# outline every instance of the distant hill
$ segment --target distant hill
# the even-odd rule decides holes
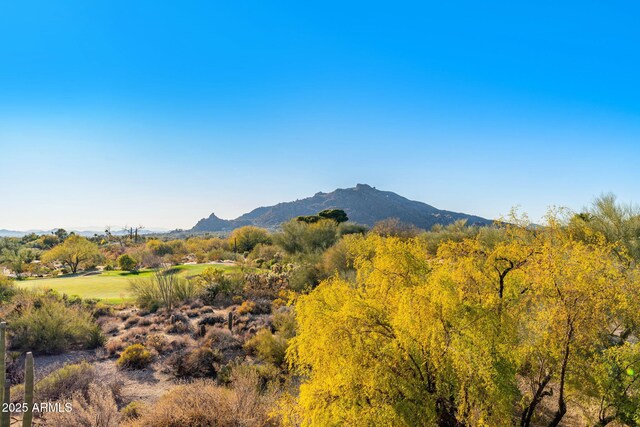
[[[37,235],[51,234],[57,230],[57,229],[45,230],[29,230],[23,231],[0,229],[0,237],[15,237],[19,238],[33,233]],[[103,235],[105,230],[98,231],[97,226],[96,229],[84,228],[71,228],[67,229],[67,232],[73,232],[81,236],[88,237],[92,237],[96,235]],[[159,234],[164,233],[168,230],[160,229],[143,229],[138,231],[142,235]],[[112,231],[112,235],[126,235],[128,231],[119,229]]]
[[[19,231],[0,229],[0,237],[22,237],[27,233]]]
[[[442,210],[421,202],[413,201],[392,192],[378,190],[366,184],[358,184],[355,188],[339,189],[329,193],[318,192],[314,196],[299,200],[281,203],[273,206],[261,207],[232,220],[219,219],[213,212],[208,218],[203,218],[193,227],[192,231],[202,232],[207,231],[212,232],[229,231],[242,226],[251,225],[267,228],[275,228],[292,218],[303,215],[312,215],[326,209],[343,209],[347,214],[350,220],[357,223],[372,226],[377,222],[389,218],[397,218],[401,221],[423,229],[429,229],[436,224],[446,225],[460,219],[466,219],[469,225],[489,225],[492,221],[481,217],[460,213]]]

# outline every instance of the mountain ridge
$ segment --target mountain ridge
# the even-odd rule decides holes
[[[410,200],[393,192],[379,190],[366,184],[359,184],[351,188],[337,189],[329,193],[319,192],[310,197],[288,202],[283,202],[270,206],[259,207],[232,220],[219,219],[213,212],[208,218],[201,219],[190,231],[213,232],[230,231],[241,226],[250,225],[273,229],[290,219],[303,215],[312,215],[326,209],[343,209],[351,221],[365,225],[372,226],[377,222],[388,218],[397,218],[401,221],[425,229],[429,229],[436,224],[446,225],[460,219],[466,219],[470,225],[490,225],[493,221],[477,216],[463,213],[441,210],[422,202]]]

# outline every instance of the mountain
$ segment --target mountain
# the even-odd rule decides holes
[[[49,230],[34,230],[18,231],[14,230],[0,229],[0,237],[15,237],[19,238],[33,233],[37,235],[52,234],[57,228]],[[104,228],[100,232],[98,227],[81,227],[79,228],[68,228],[66,232],[73,232],[81,236],[88,237],[92,237],[95,235],[104,235]],[[142,235],[151,234],[158,234],[167,232],[169,230],[163,229],[142,229],[137,232]],[[113,235],[126,235],[128,231],[114,228]]]
[[[314,196],[299,200],[281,203],[271,206],[258,208],[233,220],[220,219],[213,213],[207,218],[203,218],[193,227],[192,231],[229,231],[245,225],[253,225],[265,228],[275,228],[292,218],[302,215],[312,215],[326,209],[343,209],[347,214],[350,220],[357,223],[371,226],[377,222],[389,218],[397,218],[401,221],[425,229],[429,229],[436,224],[446,225],[460,219],[466,219],[469,225],[485,225],[492,224],[491,220],[467,214],[441,210],[424,203],[410,200],[392,192],[379,190],[366,184],[359,184],[352,188],[338,189],[329,193],[318,192]]]
[[[27,233],[19,231],[0,229],[0,237],[22,237]]]

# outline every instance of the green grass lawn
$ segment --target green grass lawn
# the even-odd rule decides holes
[[[150,270],[144,270],[136,274],[120,271],[108,271],[86,275],[69,275],[52,278],[24,280],[15,282],[18,286],[28,289],[52,289],[68,295],[77,295],[83,298],[97,298],[107,303],[114,304],[132,301],[133,297],[130,292],[129,287],[130,280],[138,278],[148,277],[154,272]],[[196,265],[182,265],[174,267],[180,276],[188,278],[199,274],[207,267],[217,267],[228,271],[240,268],[234,265],[198,264]]]

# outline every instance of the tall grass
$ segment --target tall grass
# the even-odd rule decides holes
[[[136,302],[140,307],[149,308],[155,306],[164,306],[171,310],[178,302],[192,299],[198,296],[201,291],[202,286],[195,280],[189,280],[177,275],[177,270],[169,268],[156,270],[153,275],[147,278],[141,278],[130,280],[130,289],[136,298]]]

